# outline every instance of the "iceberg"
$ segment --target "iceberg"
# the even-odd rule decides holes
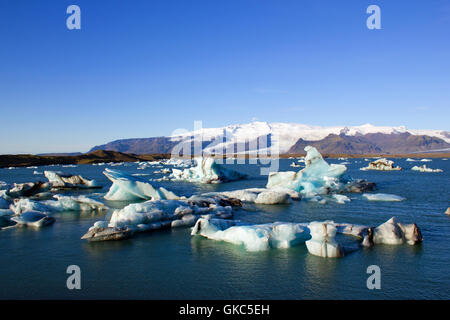
[[[403,197],[391,194],[380,193],[372,194],[365,193],[364,195],[363,193],[363,197],[370,201],[402,201],[406,199]]]
[[[323,222],[311,222],[308,227],[311,235],[311,239],[305,242],[308,252],[314,255],[326,258],[344,257],[344,250],[335,240],[335,238],[337,231],[336,225],[331,221],[325,221]]]
[[[52,171],[44,171],[44,175],[49,181],[52,185],[52,188],[57,189],[72,189],[102,188],[94,180],[90,180],[86,179],[79,175],[65,175]]]
[[[44,212],[48,213],[51,212],[74,211],[105,211],[109,209],[107,206],[100,202],[91,199],[84,196],[69,196],[55,195],[56,200],[37,201],[29,199],[23,198],[19,199],[15,199],[13,204],[11,204],[10,209],[15,213],[13,214],[19,215],[25,212],[30,211]]]
[[[102,226],[101,224],[95,223],[94,226],[90,228],[88,232],[81,237],[82,240],[95,241],[107,241],[124,240],[130,238],[133,234],[133,230],[126,228],[122,228]]]
[[[403,224],[397,221],[395,217],[392,217],[391,219],[376,228],[373,233],[373,244],[382,244],[397,245],[405,243],[405,242],[411,245],[414,245],[422,242],[423,238],[420,230],[415,223],[411,224]]]
[[[445,214],[450,215],[450,207],[448,207],[445,213]]]
[[[165,199],[171,200],[180,199],[178,196],[162,187],[157,188],[152,186],[150,183],[140,178],[118,170],[114,170],[106,168],[103,174],[114,183],[112,185],[104,198],[108,200],[128,201],[139,200],[147,200],[152,199],[156,200]]]
[[[428,168],[425,164],[421,166],[414,166],[410,169],[414,171],[425,172],[443,172],[443,170],[441,169],[436,169]]]
[[[351,201],[347,196],[339,194],[333,194],[332,197],[338,204],[346,204],[344,203],[349,202]]]
[[[195,157],[196,166],[182,170],[178,169],[172,169],[172,173],[169,177],[173,180],[182,180],[190,182],[199,183],[211,184],[212,183],[219,183],[233,181],[243,179],[247,176],[246,175],[230,169],[226,168],[219,164],[211,157]]]
[[[213,192],[202,194],[205,196],[223,196],[231,198],[238,199],[244,202],[262,204],[286,204],[291,202],[291,200],[301,200],[301,195],[297,192],[289,189],[279,188],[270,189],[264,188],[250,188],[246,189],[240,189],[232,191],[217,192]]]
[[[367,226],[344,223],[335,223],[331,221],[304,223],[292,223],[278,222],[252,225],[230,220],[223,220],[206,217],[198,219],[191,231],[192,236],[199,235],[211,240],[222,241],[242,246],[248,251],[260,251],[272,248],[288,248],[300,244],[305,243],[309,253],[317,256],[334,258],[344,256],[347,249],[335,240],[336,233],[354,237],[360,242],[360,247],[368,247],[377,244],[390,244],[399,245],[406,242],[411,245],[420,244],[423,240],[420,230],[416,224],[402,224],[394,217],[376,228]],[[358,248],[347,248],[348,252]]]
[[[419,160],[422,162],[430,162],[433,160],[429,159],[424,158],[424,159]]]
[[[17,226],[21,226],[34,227],[38,228],[52,224],[56,220],[52,217],[49,217],[45,214],[41,212],[33,211],[28,211],[16,216],[12,217],[11,220],[15,222]]]
[[[248,251],[258,251],[267,250],[271,248],[288,248],[303,242],[309,238],[309,234],[304,224],[288,223],[283,223],[277,222],[268,224],[254,225],[241,225],[236,226],[234,221],[227,221],[215,219],[207,219],[203,218],[198,220],[191,232],[191,235],[200,235],[206,238],[214,240],[223,241],[243,246]]]
[[[397,166],[394,166],[394,162],[385,158],[382,158],[369,163],[367,167],[364,167],[360,169],[364,171],[369,170],[388,171],[395,171],[402,170],[402,168]]]
[[[86,235],[86,239],[95,240],[95,234],[102,232],[102,228],[107,228],[107,232],[111,232],[115,230],[131,230],[133,233],[151,231],[166,228],[188,227],[194,225],[199,218],[213,218],[228,219],[233,216],[233,207],[241,206],[241,202],[235,199],[227,198],[223,196],[219,197],[192,196],[191,198],[180,200],[151,200],[141,203],[130,204],[122,209],[114,211],[108,222],[104,221],[98,222],[91,227]]]
[[[340,183],[340,179],[347,169],[345,165],[333,164],[329,165],[323,158],[316,148],[308,146],[304,149],[307,153],[305,160],[306,167],[298,172],[289,171],[285,172],[274,172],[269,175],[268,179],[267,188],[281,187],[291,189],[300,193],[306,197],[312,197],[318,194],[327,194],[334,190],[338,190],[342,188],[342,184]]]
[[[11,198],[28,197],[36,196],[42,193],[44,193],[50,190],[51,185],[48,183],[44,183],[39,181],[39,182],[18,183],[14,183],[14,186],[6,191],[5,194],[6,196]]]

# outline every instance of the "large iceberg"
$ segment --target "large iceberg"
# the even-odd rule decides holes
[[[288,223],[282,223],[278,222],[274,223],[257,225],[247,225],[235,226],[233,221],[223,221],[215,219],[204,219],[199,219],[192,230],[191,235],[200,235],[209,239],[228,242],[238,245],[243,245],[247,251],[259,251],[266,250],[270,248],[288,248],[296,244],[301,243],[309,238],[309,234],[304,224]]]
[[[51,186],[49,183],[45,183],[38,181],[39,182],[18,183],[14,183],[14,185],[10,188],[4,192],[4,197],[7,198],[31,197],[39,197],[39,195],[45,194],[49,191]]]
[[[420,229],[414,224],[401,224],[394,217],[376,228],[367,226],[344,223],[336,223],[329,221],[305,223],[292,223],[278,222],[266,224],[249,225],[235,221],[226,221],[218,219],[204,218],[198,219],[190,235],[199,235],[212,240],[223,241],[242,246],[248,251],[260,251],[272,248],[288,248],[300,244],[305,243],[310,254],[322,257],[343,257],[345,252],[358,249],[355,247],[345,247],[336,240],[336,234],[341,234],[352,237],[360,243],[360,247],[366,247],[378,244],[388,244],[397,245],[405,243],[412,245],[417,244],[423,241]]]
[[[140,178],[121,171],[106,168],[104,172],[103,172],[106,177],[113,182],[113,183],[108,192],[104,198],[108,200],[130,201],[137,200],[148,200],[152,199],[155,200],[166,199],[173,200],[181,198],[162,187],[154,187],[148,182]]]
[[[236,171],[226,168],[219,164],[211,157],[195,157],[196,166],[182,170],[176,169],[172,169],[172,173],[170,176],[171,179],[176,180],[182,180],[191,182],[202,183],[217,183],[233,181],[242,179],[246,177],[246,175]]]
[[[292,171],[282,172],[274,172],[269,175],[268,182],[266,187],[270,189],[277,188],[285,188],[293,190],[300,193],[303,197],[311,198],[319,194],[327,194],[336,191],[343,191],[347,188],[350,192],[351,185],[355,183],[350,183],[344,184],[341,178],[347,169],[345,165],[335,164],[328,164],[323,158],[316,148],[308,146],[304,149],[307,153],[305,160],[306,167],[297,172]]]
[[[103,239],[104,234],[113,234],[114,237],[129,230],[133,232],[143,232],[166,228],[184,227],[193,226],[199,218],[213,218],[228,219],[232,217],[233,213],[233,207],[242,205],[240,201],[222,196],[211,197],[197,196],[193,196],[189,198],[181,200],[151,200],[141,203],[131,204],[119,210],[115,210],[108,221],[97,222],[89,229],[87,234],[81,238],[93,241],[98,240],[95,235],[98,234],[102,240],[116,240],[107,238]]]
[[[52,171],[44,171],[44,175],[49,181],[52,184],[52,188],[59,189],[75,189],[102,188],[96,182],[95,180],[89,180],[79,175],[65,175]]]

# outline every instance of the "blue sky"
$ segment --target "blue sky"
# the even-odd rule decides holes
[[[177,128],[193,129],[193,120],[202,120],[205,127],[216,127],[253,120],[292,122],[320,125],[404,125],[409,128],[450,130],[450,2],[446,0],[409,1],[351,0],[334,1],[268,0],[195,0],[99,1],[95,0],[43,1],[0,0],[0,153],[27,153],[88,151],[92,146],[121,138],[144,137],[167,135]],[[66,25],[66,7],[76,3],[81,9],[82,30],[67,30]],[[369,30],[366,26],[366,9],[371,3],[381,7],[381,30]]]

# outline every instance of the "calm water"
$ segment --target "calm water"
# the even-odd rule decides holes
[[[450,217],[443,214],[449,205],[449,184],[450,162],[438,159],[426,163],[428,167],[444,169],[444,173],[422,173],[409,170],[413,165],[424,163],[395,160],[405,170],[398,172],[359,171],[368,164],[362,159],[349,159],[348,175],[357,178],[364,178],[377,183],[378,192],[397,194],[408,199],[402,202],[369,202],[357,194],[349,195],[352,201],[344,205],[329,202],[323,205],[301,201],[288,205],[250,205],[234,214],[236,219],[256,223],[280,221],[301,222],[330,219],[341,222],[378,225],[395,216],[405,223],[417,222],[422,231],[424,242],[418,246],[401,245],[397,246],[378,245],[373,248],[360,250],[340,259],[326,259],[310,255],[304,245],[287,249],[274,249],[263,252],[247,252],[239,246],[190,236],[190,229],[176,229],[143,234],[127,241],[89,243],[79,239],[95,221],[102,220],[103,215],[72,213],[55,214],[57,220],[52,226],[38,230],[22,228],[0,231],[0,299],[72,298],[77,299],[280,299],[450,299],[450,277],[447,271],[450,264]],[[100,200],[111,184],[101,173],[105,167],[81,165],[75,168],[43,167],[36,169],[0,169],[0,182],[25,182],[45,179],[44,175],[34,175],[33,171],[53,170],[76,174],[95,179],[106,187],[89,195]],[[251,179],[226,184],[201,186],[186,183],[164,182],[164,186],[180,195],[265,186],[267,176],[259,176],[259,168],[255,165],[234,165],[235,169],[249,174]],[[66,267],[73,264],[81,266],[82,289],[70,291],[66,287]],[[368,290],[366,268],[374,264],[381,267],[381,290]],[[147,178],[161,177],[152,173],[156,168],[137,170],[136,163],[114,168],[134,173],[151,173]],[[288,166],[293,160],[280,160],[280,170],[300,170]],[[109,203],[110,207],[119,207],[125,204]],[[330,164],[343,161],[329,160]]]

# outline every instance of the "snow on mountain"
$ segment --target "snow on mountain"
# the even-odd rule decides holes
[[[279,153],[285,153],[297,142],[299,138],[310,141],[315,141],[322,140],[330,134],[353,136],[364,135],[372,133],[382,133],[386,134],[405,133],[409,133],[413,135],[425,135],[441,139],[450,144],[450,135],[448,132],[439,130],[410,130],[403,126],[394,127],[382,126],[375,126],[370,124],[366,124],[359,126],[338,126],[326,127],[292,123],[284,123],[276,122],[272,123],[264,122],[252,122],[247,124],[243,124],[231,125],[219,128],[204,128],[179,135],[172,135],[170,140],[175,141],[184,140],[194,136],[197,139],[202,136],[203,141],[209,141],[216,140],[213,147],[208,147],[203,150],[210,150],[213,148],[219,150],[233,144],[253,141],[261,137],[267,137],[271,135],[273,141],[279,142]]]

